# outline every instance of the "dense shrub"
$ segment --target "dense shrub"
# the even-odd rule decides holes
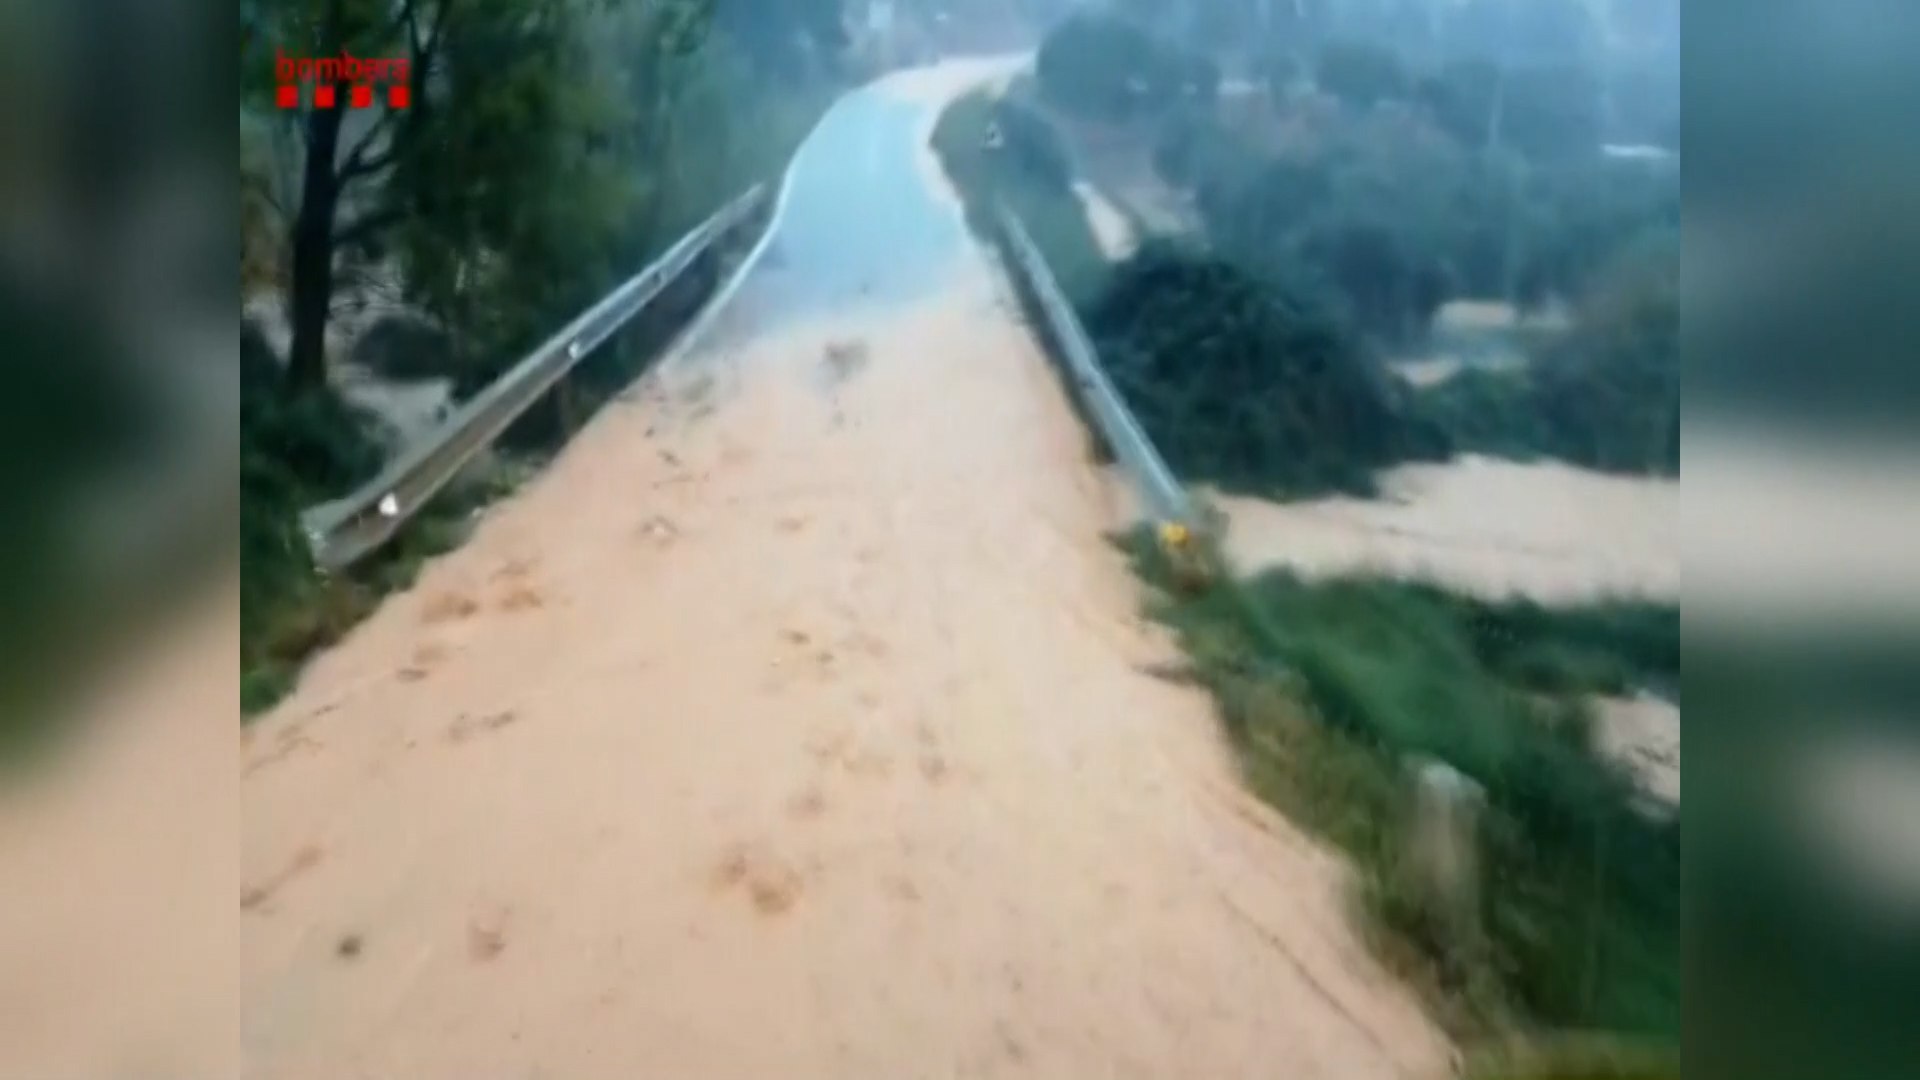
[[[1104,120],[1126,120],[1178,104],[1211,104],[1217,95],[1220,69],[1210,58],[1158,38],[1132,21],[1104,14],[1090,13],[1073,16],[1053,31],[1042,44],[1035,59],[1039,87],[1051,102],[1073,113]]]
[[[442,329],[421,318],[397,314],[384,316],[374,321],[354,343],[351,356],[354,361],[372,371],[393,379],[451,378],[463,374],[456,366],[451,339]]]
[[[1391,48],[1363,41],[1341,40],[1329,42],[1323,46],[1315,59],[1315,80],[1320,87],[1354,109],[1365,110],[1382,101],[1407,96],[1411,87],[1411,77],[1398,55]]]
[[[1012,156],[1017,166],[1029,174],[1040,184],[1064,190],[1072,184],[1073,168],[1069,154],[1059,134],[1049,122],[1030,107],[1016,100],[1001,100],[993,110],[993,122],[1002,134],[1006,152]]]
[[[1139,84],[1156,66],[1158,52],[1148,32],[1128,21],[1103,15],[1081,14],[1067,20],[1044,40],[1036,56],[1036,73],[1040,87],[1050,100],[1069,110],[1094,117],[1120,119],[1133,115],[1140,108],[1144,87]]]
[[[1602,93],[1596,73],[1572,65],[1530,64],[1516,66],[1507,72],[1501,135],[1521,152],[1540,160],[1593,154],[1602,133]]]
[[[1477,57],[1470,59],[1452,61],[1418,78],[1413,95],[1441,129],[1464,146],[1479,148],[1486,146],[1494,121],[1499,91],[1500,70],[1490,61]]]
[[[1283,104],[1302,75],[1303,66],[1298,56],[1291,51],[1276,49],[1265,54],[1255,61],[1255,75],[1265,87],[1270,100],[1276,104]]]
[[[1469,371],[1426,393],[1422,409],[1462,447],[1511,456],[1547,455],[1593,468],[1621,472],[1677,474],[1680,466],[1679,424],[1681,384],[1677,243],[1672,236],[1652,239],[1617,262],[1578,309],[1570,330],[1537,350],[1531,365],[1515,372]]]
[[[1314,292],[1293,283],[1257,279],[1227,262],[1163,245],[1151,245],[1118,268],[1113,283],[1092,310],[1089,325],[1109,370],[1150,435],[1182,477],[1286,493],[1369,489],[1372,470],[1407,457],[1438,455],[1446,449],[1436,430],[1404,412],[1394,387]]]
[[[1310,218],[1293,236],[1286,253],[1325,279],[1352,325],[1363,327],[1389,342],[1407,342],[1422,335],[1436,310],[1457,291],[1450,268],[1419,235],[1397,226],[1387,215],[1324,213]]]
[[[1632,236],[1679,225],[1678,170],[1608,160],[1596,154],[1540,160],[1474,148],[1485,136],[1485,118],[1471,116],[1473,105],[1449,122],[1449,106],[1396,104],[1346,119],[1325,136],[1289,142],[1276,152],[1197,109],[1169,116],[1155,145],[1155,167],[1167,181],[1190,192],[1216,250],[1261,274],[1312,269],[1324,278],[1358,328],[1377,340],[1396,345],[1420,338],[1438,304],[1457,296],[1503,297],[1529,307],[1580,294]]]
[[[1537,358],[1532,375],[1536,406],[1543,423],[1556,434],[1561,457],[1601,469],[1677,473],[1680,459],[1679,432],[1680,385],[1678,253],[1674,250],[1634,256],[1602,280],[1577,313],[1572,330]]]
[[[1260,275],[1318,274],[1355,328],[1381,341],[1402,342],[1421,335],[1437,305],[1461,291],[1470,270],[1498,260],[1486,236],[1503,207],[1453,143],[1405,109],[1382,110],[1347,123],[1333,137],[1279,153],[1266,153],[1207,116],[1180,116],[1166,125],[1156,152],[1156,169],[1171,182],[1188,188],[1216,250]]]
[[[1201,199],[1206,191],[1223,190],[1246,182],[1246,174],[1264,160],[1253,153],[1207,109],[1180,109],[1169,114],[1161,124],[1152,149],[1153,164],[1159,175],[1177,187],[1194,189]]]
[[[1203,54],[1182,50],[1173,50],[1166,61],[1169,73],[1167,85],[1172,95],[1172,104],[1191,106],[1212,106],[1218,99],[1221,74],[1218,64]]]
[[[1597,75],[1586,68],[1564,64],[1521,63],[1503,69],[1478,56],[1447,63],[1415,79],[1413,94],[1441,128],[1463,144],[1480,150],[1497,138],[1502,146],[1539,162],[1591,155],[1602,137],[1603,96]],[[1651,106],[1638,105],[1644,113]]]

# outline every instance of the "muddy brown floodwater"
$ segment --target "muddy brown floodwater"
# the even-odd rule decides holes
[[[689,363],[602,413],[549,469],[310,670],[297,693],[251,731],[242,781],[242,1039],[246,1076],[267,1078],[1125,1076],[1422,1077],[1446,1074],[1451,1050],[1406,990],[1374,964],[1347,921],[1342,864],[1241,793],[1205,696],[1142,673],[1174,654],[1138,617],[1139,587],[1102,535],[1120,522],[1084,435],[986,259],[969,247],[937,302],[797,327]]]
[[[1610,596],[1645,596],[1677,601],[1680,587],[1679,488],[1677,481],[1604,475],[1554,461],[1522,463],[1466,454],[1445,463],[1400,466],[1380,473],[1378,498],[1335,497],[1292,503],[1237,496],[1213,496],[1230,521],[1226,542],[1229,557],[1243,572],[1281,565],[1315,577],[1367,572],[1432,581],[1491,599],[1522,595],[1544,603],[1577,603]]]

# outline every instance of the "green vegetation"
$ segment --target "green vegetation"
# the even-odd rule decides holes
[[[1230,263],[1165,245],[1142,249],[1118,269],[1111,285],[1093,306],[1086,322],[1110,374],[1169,463],[1183,478],[1293,496],[1332,490],[1369,492],[1373,470],[1406,458],[1443,456],[1447,446],[1438,432],[1404,413],[1403,395],[1313,290],[1286,282],[1257,280]]]
[[[429,321],[416,317],[395,314],[383,316],[371,323],[352,346],[352,359],[367,370],[395,380],[435,379],[456,370],[450,336]]]
[[[1381,101],[1406,97],[1412,80],[1400,57],[1391,48],[1365,41],[1335,40],[1322,45],[1315,59],[1315,81],[1320,88],[1338,98],[1348,107],[1359,110],[1369,109]]]
[[[1590,1037],[1557,1039],[1479,1055],[1464,1071],[1468,1080],[1678,1080],[1682,1072],[1677,1048],[1661,1048],[1624,1040]]]
[[[1425,393],[1423,411],[1463,448],[1516,457],[1546,455],[1600,470],[1677,475],[1680,467],[1680,362],[1677,247],[1647,247],[1623,257],[1585,300],[1568,331],[1536,351],[1532,364],[1517,371],[1468,371]]]
[[[278,699],[310,653],[334,640],[390,590],[410,582],[422,559],[457,543],[472,510],[510,479],[452,490],[406,528],[390,549],[343,575],[322,578],[311,566],[295,514],[307,505],[342,495],[382,463],[370,423],[343,403],[331,385],[328,334],[347,302],[375,292],[399,299],[403,313],[375,322],[376,332],[350,344],[358,358],[394,377],[449,376],[462,397],[487,384],[537,342],[751,183],[773,177],[838,85],[837,50],[845,44],[839,0],[604,5],[578,0],[424,0],[397,6],[370,0],[241,3],[242,279],[252,294],[285,295],[291,342],[284,358],[251,332],[242,351],[242,702],[250,713]],[[567,382],[560,399],[516,424],[505,445],[542,455],[566,437],[586,412],[630,380],[712,281],[713,266],[694,274]],[[274,101],[278,57],[339,57],[407,57],[412,104],[408,109],[280,109]]]
[[[1048,101],[1070,114],[1129,125],[1152,146],[1164,179],[1191,194],[1215,251],[1265,276],[1317,275],[1354,327],[1387,346],[1419,342],[1440,304],[1459,297],[1497,297],[1527,307],[1582,295],[1600,270],[1640,234],[1678,230],[1678,169],[1602,156],[1608,94],[1618,92],[1643,112],[1677,85],[1677,59],[1661,52],[1606,53],[1590,16],[1576,0],[1482,0],[1422,19],[1368,17],[1363,6],[1330,6],[1280,14],[1251,3],[1222,2],[1195,22],[1133,4],[1128,18],[1091,14],[1066,21],[1046,39],[1039,56],[1039,88]],[[1267,84],[1270,100],[1217,105],[1214,76],[1183,82],[1178,72],[1208,70],[1228,64]],[[1295,75],[1310,70],[1317,92],[1299,93]],[[1219,54],[1190,60],[1193,41]]]
[[[302,663],[315,651],[335,642],[372,609],[384,593],[410,585],[424,559],[453,548],[463,536],[469,511],[498,493],[506,478],[499,474],[488,484],[467,484],[416,519],[394,544],[347,573],[326,577],[315,570],[296,515],[307,506],[344,493],[379,470],[383,454],[371,435],[372,422],[323,386],[293,396],[283,393],[279,364],[256,328],[242,327],[241,594],[241,703],[243,716],[251,716],[272,705],[291,688]]]
[[[1155,36],[1131,20],[1100,13],[1075,14],[1049,34],[1037,54],[1035,64],[1039,87],[1049,101],[1073,113],[1099,120],[1127,120],[1160,112],[1175,104],[1211,103],[1217,94],[1220,75],[1218,68],[1209,58]]]
[[[1262,272],[1314,272],[1323,279],[1357,328],[1394,346],[1419,341],[1442,302],[1461,297],[1507,297],[1524,308],[1582,294],[1623,250],[1650,237],[1678,235],[1678,174],[1639,163],[1586,159],[1576,162],[1529,161],[1506,151],[1475,150],[1406,105],[1347,116],[1329,126],[1306,105],[1276,118],[1276,124],[1313,127],[1313,139],[1276,153],[1260,149],[1256,137],[1205,113],[1189,112],[1169,120],[1156,137],[1156,163],[1167,182],[1190,191],[1217,251]]]
[[[1082,308],[1103,290],[1111,269],[1088,222],[1080,198],[1073,189],[1070,160],[1053,127],[1029,107],[978,91],[951,104],[938,121],[931,141],[964,204],[969,225],[977,234],[992,239],[999,235],[995,206],[1004,204],[1015,212],[1047,261],[1067,298]]]
[[[1085,312],[1104,359],[1150,434],[1182,476],[1286,495],[1365,489],[1382,465],[1466,449],[1562,457],[1597,468],[1657,472],[1677,470],[1677,172],[1605,159],[1602,81],[1632,66],[1599,67],[1606,45],[1581,4],[1473,0],[1426,21],[1387,17],[1383,5],[1314,5],[1277,20],[1254,4],[1223,3],[1203,36],[1222,61],[1267,82],[1266,95],[1160,109],[1107,109],[1101,119],[1133,123],[1165,181],[1192,196],[1206,245],[1150,246],[1122,266]],[[1130,543],[1140,573],[1163,590],[1155,613],[1178,631],[1198,679],[1213,691],[1250,785],[1263,797],[1349,853],[1362,872],[1364,902],[1383,954],[1428,992],[1451,1029],[1467,1038],[1599,1030],[1660,1051],[1675,1044],[1679,1020],[1679,824],[1647,814],[1631,776],[1595,750],[1591,696],[1680,687],[1677,609],[1626,600],[1568,608],[1472,600],[1428,586],[1367,578],[1312,583],[1284,573],[1220,583],[1205,589],[1143,534]],[[1465,297],[1500,298],[1524,309],[1572,301],[1571,325],[1527,342],[1531,362],[1516,371],[1473,371],[1434,391],[1415,391],[1386,376],[1378,350],[1423,347],[1441,305]],[[1477,826],[1481,890],[1469,929],[1408,876],[1409,760],[1439,758],[1479,783],[1487,802]],[[1487,1062],[1480,1076],[1672,1076],[1673,1058],[1608,1040],[1540,1058]],[[1078,48],[1112,47],[1107,86],[1139,86],[1150,44],[1081,34]],[[1142,14],[1148,38],[1199,31]],[[1642,121],[1659,122],[1650,94],[1641,96]],[[1065,108],[1079,99],[1041,84]]]
[[[1436,16],[1424,33],[1353,7],[1299,10],[1280,20],[1255,4],[1223,3],[1200,26],[1142,6],[1061,26],[1047,42],[1040,90],[1065,110],[1131,124],[1166,183],[1190,195],[1206,236],[1184,255],[1157,253],[1123,295],[1082,305],[1132,403],[1177,466],[1194,478],[1287,494],[1367,489],[1369,473],[1385,465],[1463,449],[1521,457],[1545,455],[1611,471],[1673,474],[1678,469],[1678,169],[1601,154],[1603,89],[1639,79],[1637,106],[1650,111],[1667,74],[1658,49],[1611,53],[1581,5],[1547,0],[1526,9],[1505,0],[1477,0]],[[1412,399],[1373,360],[1374,353],[1432,353],[1434,316],[1450,299],[1501,299],[1521,311],[1570,304],[1576,313],[1567,332],[1514,335],[1520,370],[1473,370]],[[1111,96],[1153,85],[1168,56],[1199,42],[1268,84],[1269,94],[1218,104],[1209,96],[1118,108]],[[1318,90],[1295,84],[1304,69]],[[1162,287],[1178,299],[1153,302]]]
[[[248,714],[274,701],[291,683],[293,666],[310,651],[334,639],[367,609],[367,597],[352,587],[330,584],[314,572],[297,519],[300,510],[320,497],[340,493],[378,470],[381,452],[369,434],[369,423],[323,387],[292,397],[280,394],[278,364],[258,330],[248,325],[242,333],[242,387],[241,538],[242,710]]]
[[[1364,874],[1365,899],[1388,957],[1430,992],[1450,1026],[1466,1037],[1520,1029],[1609,1030],[1659,1040],[1673,1038],[1679,1023],[1679,827],[1639,813],[1630,779],[1591,749],[1585,694],[1678,680],[1678,611],[1630,602],[1561,610],[1468,600],[1422,585],[1364,579],[1311,583],[1280,572],[1198,593],[1174,589],[1173,567],[1144,533],[1130,542],[1138,571],[1166,591],[1154,614],[1176,629],[1200,680],[1213,691],[1250,784],[1262,797],[1350,853]],[[1445,930],[1397,871],[1407,815],[1404,761],[1411,754],[1443,759],[1484,786],[1487,802],[1478,837],[1484,881],[1475,939]]]

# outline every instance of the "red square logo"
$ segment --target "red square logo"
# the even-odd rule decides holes
[[[277,106],[282,109],[296,109],[299,105],[299,89],[297,85],[289,84],[282,84],[277,86]]]
[[[350,93],[350,103],[353,108],[360,109],[372,107],[372,86],[364,84],[357,84],[352,87]]]
[[[331,85],[319,85],[314,88],[314,107],[322,109],[329,109],[335,107],[335,88]]]
[[[394,109],[403,109],[408,107],[410,102],[410,87],[404,83],[398,83],[388,87],[388,105]]]

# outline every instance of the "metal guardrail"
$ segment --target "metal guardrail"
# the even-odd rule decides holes
[[[1177,523],[1196,530],[1200,525],[1187,494],[1145,433],[1102,368],[1092,344],[1043,257],[1012,210],[1002,205],[998,212],[1015,268],[1024,279],[1048,324],[1067,374],[1105,444],[1129,475],[1151,514],[1160,523]]]
[[[576,365],[648,305],[718,241],[747,221],[769,196],[765,185],[755,185],[687,234],[655,262],[602,299],[460,407],[428,435],[412,444],[370,481],[345,497],[308,508],[300,517],[316,565],[329,571],[346,567],[382,546],[478,453],[494,441]]]

